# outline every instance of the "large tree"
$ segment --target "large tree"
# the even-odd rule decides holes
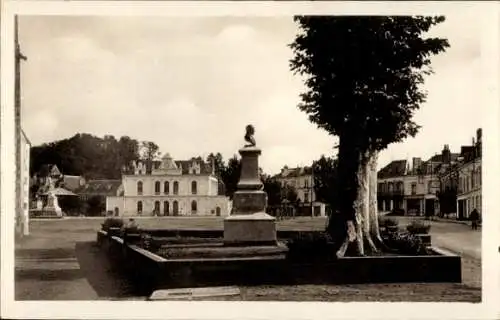
[[[291,61],[291,70],[305,77],[306,92],[301,95],[300,109],[309,115],[309,120],[339,139],[338,151],[339,193],[339,217],[331,219],[327,229],[333,236],[342,238],[336,256],[343,256],[351,244],[355,244],[355,252],[360,255],[378,251],[383,245],[379,233],[376,200],[376,170],[378,153],[392,143],[399,142],[410,136],[415,136],[419,127],[412,119],[415,112],[425,100],[426,95],[421,86],[426,75],[431,73],[430,57],[443,51],[449,46],[447,40],[424,36],[431,27],[444,21],[444,17],[376,16],[332,16],[328,17],[314,16],[299,16],[294,18],[299,25],[300,31],[291,45],[294,55]],[[339,230],[343,230],[342,234],[332,234]]]

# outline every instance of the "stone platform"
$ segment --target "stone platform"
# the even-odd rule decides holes
[[[277,240],[276,225],[275,218],[264,212],[256,212],[258,213],[249,214],[231,215],[224,220],[224,245],[229,246],[247,246],[270,245],[277,245]]]

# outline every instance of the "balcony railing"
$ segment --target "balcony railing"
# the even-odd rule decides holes
[[[404,190],[393,190],[389,191],[385,190],[378,190],[377,194],[380,196],[396,196],[400,195],[400,196],[404,195]]]

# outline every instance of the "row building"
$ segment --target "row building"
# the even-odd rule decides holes
[[[412,158],[411,162],[407,160],[394,160],[378,172],[378,190],[377,194],[378,210],[382,212],[396,212],[407,215],[431,216],[435,215],[456,217],[458,219],[467,219],[473,209],[481,210],[481,129],[478,130],[471,146],[462,146],[460,153],[452,153],[448,145],[444,145],[442,151],[425,161],[418,157]]]

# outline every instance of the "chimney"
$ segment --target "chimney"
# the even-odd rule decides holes
[[[476,132],[476,137],[477,143],[481,143],[482,137],[482,129],[480,128],[478,128]]]
[[[283,176],[287,176],[289,172],[288,168],[289,167],[285,165],[282,169],[281,171],[281,175]]]
[[[451,153],[449,149],[449,145],[447,144],[445,144],[443,149],[442,152],[442,162],[448,164],[451,162]]]
[[[412,160],[413,166],[413,170],[416,174],[416,170],[421,166],[422,161],[420,157],[413,157]]]

